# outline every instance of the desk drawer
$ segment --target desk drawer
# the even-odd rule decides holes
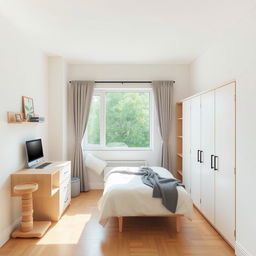
[[[61,171],[60,169],[60,184],[61,184],[67,179],[69,179],[70,181],[71,177],[71,165],[69,164],[63,168],[62,169]]]
[[[60,212],[62,215],[62,213],[65,209],[68,204],[70,203],[71,197],[71,184],[70,180],[71,179],[67,180],[61,185],[60,190],[60,202],[59,200],[60,208]]]

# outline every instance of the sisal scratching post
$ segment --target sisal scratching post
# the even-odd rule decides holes
[[[34,222],[33,219],[33,202],[32,193],[38,189],[38,184],[36,183],[31,183],[27,184],[24,184],[15,186],[14,189],[14,193],[21,196],[22,204],[22,218],[20,228],[19,228],[12,233],[12,237],[14,238],[19,237],[27,238],[36,237],[42,237],[50,226],[52,222],[48,221],[38,221]]]

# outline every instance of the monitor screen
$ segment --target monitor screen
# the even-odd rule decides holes
[[[37,140],[26,141],[26,148],[27,152],[28,162],[31,162],[35,160],[43,157],[43,152],[42,143],[41,139],[37,139]]]

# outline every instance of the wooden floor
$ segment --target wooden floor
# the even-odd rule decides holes
[[[100,256],[104,255],[111,256],[227,256],[234,255],[234,252],[217,233],[203,218],[196,210],[193,222],[182,217],[181,224],[181,232],[177,234],[175,230],[175,225],[174,218],[157,217],[147,218],[141,218],[137,217],[124,219],[124,229],[123,233],[118,233],[118,224],[116,218],[111,219],[104,229],[98,223],[98,218],[97,203],[102,191],[95,191],[83,193],[77,198],[73,199],[71,205],[58,223],[53,225],[46,235],[41,239],[12,239],[5,244],[0,250],[0,255],[9,256],[38,256]]]

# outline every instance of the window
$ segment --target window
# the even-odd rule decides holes
[[[88,144],[95,145],[99,145],[100,143],[100,96],[96,95],[98,96],[94,95],[92,100],[90,113],[88,123],[87,129],[88,139]]]
[[[86,149],[98,149],[102,150],[115,149],[131,150],[142,149],[150,149],[152,144],[152,93],[150,89],[131,90],[127,89],[122,91],[113,89],[101,90],[96,89],[92,101],[85,139]]]

